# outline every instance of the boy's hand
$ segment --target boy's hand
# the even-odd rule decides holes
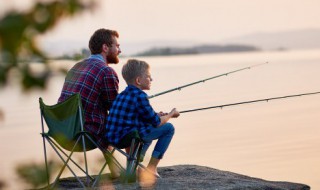
[[[162,116],[168,115],[168,113],[165,113],[161,111],[157,114],[161,117]]]
[[[175,107],[174,109],[171,109],[173,110],[169,113],[172,114],[172,118],[176,118],[180,116],[179,110],[178,112]]]

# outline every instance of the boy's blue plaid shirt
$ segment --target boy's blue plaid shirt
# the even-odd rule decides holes
[[[160,118],[156,112],[153,109],[149,102],[147,94],[138,88],[132,85],[128,85],[126,89],[118,95],[116,99],[113,103],[108,115],[106,129],[106,137],[110,143],[118,144],[121,139],[127,134],[133,130],[137,129],[141,137],[143,137],[150,133],[150,129],[156,127],[161,123]]]

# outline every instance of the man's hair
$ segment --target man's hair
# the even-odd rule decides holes
[[[91,37],[89,41],[89,48],[91,52],[91,54],[98,54],[102,52],[102,45],[105,44],[109,47],[111,47],[113,40],[112,42],[112,38],[113,36],[118,38],[119,36],[118,32],[114,30],[104,29],[103,28],[95,31],[93,35]]]
[[[123,66],[122,71],[122,75],[127,84],[133,84],[136,78],[143,75],[149,68],[150,67],[148,63],[147,62],[135,59],[129,59]]]

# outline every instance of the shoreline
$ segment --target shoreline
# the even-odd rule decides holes
[[[268,181],[266,180],[226,171],[219,170],[205,166],[191,165],[174,165],[176,166],[160,167],[158,171],[161,177],[152,188],[162,190],[169,189],[173,190],[192,189],[210,190],[208,189],[231,190],[310,190],[310,186],[303,184],[294,182],[272,181]],[[108,172],[107,174],[103,174],[102,179],[97,189],[141,189],[138,182],[127,184],[120,183],[119,179],[110,180]],[[74,177],[61,179],[58,189],[80,189],[81,187]],[[80,179],[85,182],[85,178]]]

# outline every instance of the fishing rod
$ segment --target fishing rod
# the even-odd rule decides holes
[[[184,85],[174,88],[168,90],[152,95],[148,97],[150,99],[164,94],[178,90],[180,90],[189,86],[190,86],[203,82],[216,78],[223,77],[221,76],[226,76],[230,74],[238,72],[243,70],[250,69],[254,67],[260,66],[269,63],[267,62],[259,64],[258,64],[247,67],[232,71],[218,75],[201,80]]]
[[[236,103],[226,104],[222,105],[214,106],[207,107],[194,109],[181,111],[178,113],[185,113],[198,111],[210,109],[220,108],[233,106],[245,104],[249,104],[258,102],[267,101],[267,102],[272,100],[281,99],[291,98],[295,97],[311,95],[320,94],[320,90],[319,92],[315,92],[299,94],[291,95],[276,97],[269,98],[263,99],[261,99],[249,101],[240,102]]]

